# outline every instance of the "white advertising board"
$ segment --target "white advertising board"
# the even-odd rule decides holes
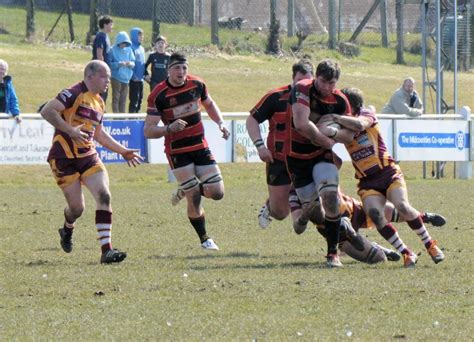
[[[54,132],[54,128],[44,120],[33,120],[25,119],[20,125],[13,120],[0,120],[0,164],[40,164],[47,163],[47,157]]]
[[[396,159],[406,161],[469,161],[469,156],[470,139],[469,132],[469,122],[460,120],[456,121],[452,120],[400,120],[395,122],[395,133],[394,140],[396,143]]]

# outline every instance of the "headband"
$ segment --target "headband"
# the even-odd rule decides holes
[[[188,62],[186,58],[178,58],[180,59],[173,60],[173,61],[169,63],[168,68],[170,68],[175,65],[180,64],[184,64],[188,65]]]

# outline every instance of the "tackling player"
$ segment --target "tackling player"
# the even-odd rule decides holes
[[[389,200],[405,219],[410,228],[418,235],[435,264],[443,261],[445,257],[436,241],[432,239],[424,224],[420,213],[409,204],[406,185],[402,171],[389,154],[383,139],[377,119],[373,110],[363,108],[363,94],[358,88],[347,88],[342,91],[351,102],[352,110],[354,117],[344,117],[332,114],[330,119],[355,132],[353,140],[345,145],[351,157],[353,165],[356,171],[356,177],[358,181],[358,193],[362,200],[364,210],[373,222],[382,236],[403,255],[405,267],[414,267],[417,261],[417,256],[404,243],[399,236],[396,229],[386,218],[384,213],[386,200]]]

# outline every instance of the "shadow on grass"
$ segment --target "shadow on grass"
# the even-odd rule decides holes
[[[193,266],[189,267],[193,270],[199,271],[200,270],[225,269],[280,269],[301,268],[305,269],[308,268],[313,269],[317,268],[322,269],[327,269],[326,262],[292,262],[290,263],[282,263],[248,264],[243,264],[221,265]]]
[[[216,252],[218,253],[198,255],[192,255],[184,257],[175,255],[153,255],[148,257],[148,259],[155,260],[165,260],[181,258],[191,260],[211,259],[228,258],[258,258],[261,256],[256,253],[252,253],[236,252],[224,254]]]

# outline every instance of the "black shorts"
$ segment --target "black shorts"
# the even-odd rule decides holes
[[[199,166],[212,165],[216,164],[215,158],[209,148],[205,148],[199,150],[183,153],[168,155],[167,156],[168,161],[171,169],[175,169],[183,167],[187,165],[192,164]]]
[[[295,188],[300,188],[312,183],[313,181],[313,174],[312,174],[314,165],[315,165],[321,162],[325,162],[335,164],[333,155],[332,151],[327,151],[321,155],[315,157],[311,159],[304,159],[294,158],[287,155],[287,165],[291,180]]]
[[[266,163],[266,176],[267,174],[266,180],[268,185],[276,186],[287,185],[291,184],[291,180],[287,168],[286,163],[283,161],[275,158],[273,163]]]

